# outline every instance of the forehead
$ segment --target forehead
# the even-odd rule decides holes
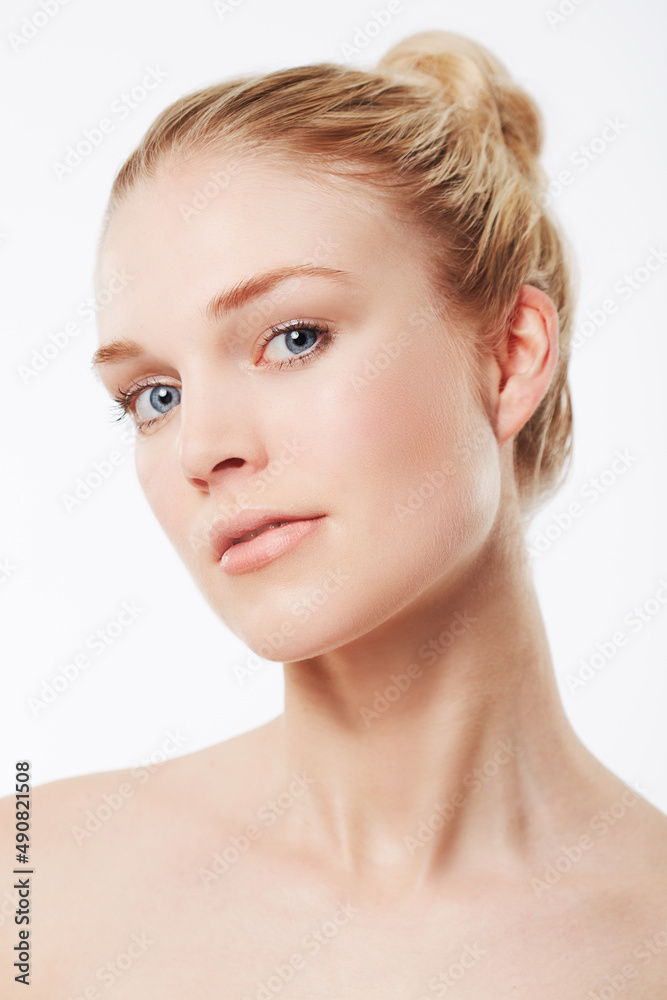
[[[212,269],[229,284],[271,267],[305,262],[352,268],[377,279],[389,267],[405,266],[417,248],[417,239],[405,217],[398,212],[395,201],[386,193],[352,177],[325,174],[315,175],[294,164],[276,164],[255,154],[251,159],[224,157],[165,164],[154,177],[137,183],[113,209],[99,257],[96,282],[103,287],[116,268],[124,268],[133,275],[133,288],[148,291],[164,284],[164,276],[195,288]]]

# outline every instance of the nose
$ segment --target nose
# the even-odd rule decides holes
[[[207,379],[183,388],[179,410],[178,454],[183,473],[188,482],[207,494],[223,483],[227,489],[238,488],[267,463],[268,459],[260,435],[256,419],[257,407],[252,405],[247,389],[242,384],[233,390],[226,379],[225,388],[221,389],[219,380]]]

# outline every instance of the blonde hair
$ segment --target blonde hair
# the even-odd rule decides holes
[[[523,283],[536,286],[552,298],[559,318],[559,359],[549,389],[526,424],[513,436],[514,475],[524,517],[556,493],[570,468],[572,444],[572,412],[567,375],[574,304],[571,250],[557,223],[542,203],[547,181],[538,160],[543,140],[542,115],[532,98],[514,83],[502,63],[482,45],[452,32],[432,31],[411,36],[392,48],[373,69],[364,70],[327,63],[284,69],[263,75],[238,78],[192,93],[173,103],[156,120],[115,177],[106,216],[138,182],[150,180],[161,166],[229,148],[240,156],[270,153],[271,162],[291,163],[323,174],[351,176],[388,193],[408,218],[422,228],[429,251],[429,278],[435,301],[461,319],[472,319],[477,331],[463,353],[470,372],[478,376],[483,357],[500,346]]]

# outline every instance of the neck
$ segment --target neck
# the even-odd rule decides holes
[[[273,724],[275,762],[284,773],[305,772],[313,782],[286,819],[292,835],[304,840],[304,850],[315,852],[355,878],[372,878],[395,891],[399,885],[415,886],[437,872],[480,871],[480,859],[488,859],[489,871],[510,875],[542,859],[550,844],[585,827],[593,789],[605,770],[580,743],[564,715],[554,676],[548,641],[521,539],[513,546],[493,542],[456,575],[447,590],[422,595],[418,611],[412,606],[379,629],[344,647],[306,660],[285,663],[285,711]]]

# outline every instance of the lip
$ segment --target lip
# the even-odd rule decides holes
[[[302,538],[309,534],[325,515],[318,513],[312,514],[308,513],[290,514],[275,510],[254,508],[245,510],[232,519],[225,519],[213,524],[210,534],[211,545],[216,559],[224,571],[231,574],[248,571],[272,561],[289,550]],[[249,541],[231,544],[238,538],[246,533],[266,526],[275,522],[287,522],[280,527],[268,529]]]

